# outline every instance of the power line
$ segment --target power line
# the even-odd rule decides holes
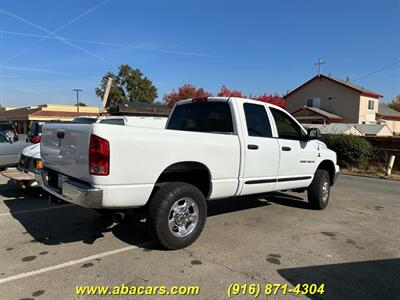
[[[382,71],[383,71],[392,67],[400,63],[400,60],[396,61],[392,63],[391,64],[377,70],[370,73],[368,73],[353,80],[352,79],[353,83],[355,81],[359,81],[357,80],[363,79],[370,76]]]

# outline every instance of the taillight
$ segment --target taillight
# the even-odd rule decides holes
[[[105,176],[109,175],[109,142],[104,139],[92,134],[90,138],[89,151],[89,168],[90,174],[95,175]]]
[[[41,136],[35,136],[37,137],[33,137],[31,140],[32,143],[40,143],[41,139]]]

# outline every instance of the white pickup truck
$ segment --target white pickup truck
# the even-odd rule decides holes
[[[315,209],[324,209],[327,205],[331,189],[340,168],[336,165],[336,153],[328,149],[324,143],[318,140],[319,131],[314,129],[306,130],[286,111],[276,106],[248,99],[219,97],[183,100],[176,104],[164,128],[148,128],[135,126],[97,123],[91,124],[49,124],[44,126],[41,143],[41,152],[44,168],[37,171],[36,179],[46,191],[69,202],[96,210],[101,213],[139,208],[146,209],[150,231],[157,242],[169,249],[176,249],[188,246],[198,238],[204,226],[207,214],[207,200],[284,190],[307,191],[310,206]]]

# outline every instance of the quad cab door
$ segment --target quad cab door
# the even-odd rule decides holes
[[[277,139],[273,137],[271,127],[270,119],[267,112],[266,106],[262,103],[258,104],[254,104],[254,102],[245,102],[238,105],[243,105],[243,109],[238,109],[241,114],[241,119],[246,121],[242,123],[242,127],[244,146],[244,161],[242,183],[241,195],[261,193],[272,191],[275,187],[278,173],[279,163],[279,144]]]
[[[285,111],[281,109],[270,107],[271,114],[275,123],[276,133],[278,137],[280,156],[280,163],[277,183],[275,189],[278,190],[282,190],[306,187],[311,183],[318,154],[318,147],[315,141],[310,141],[305,138],[306,134],[304,131],[294,118]]]

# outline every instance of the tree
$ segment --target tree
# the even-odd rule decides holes
[[[88,105],[84,104],[86,103],[80,102],[79,103],[74,105],[75,106],[85,107]]]
[[[233,90],[228,89],[225,85],[223,85],[220,90],[220,91],[217,95],[217,96],[226,97],[236,97],[245,98],[241,91]]]
[[[112,78],[112,83],[108,97],[110,105],[123,103],[128,101],[127,97],[126,97],[124,89],[122,88],[120,84],[119,79],[115,74],[109,71],[102,78],[100,85],[96,89],[96,95],[102,99],[104,95],[108,80],[108,78]]]
[[[126,64],[122,64],[119,68],[118,76],[110,71],[104,75],[100,84],[96,89],[96,95],[102,98],[105,92],[107,83],[109,76],[113,79],[109,95],[109,105],[130,102],[141,102],[152,103],[157,97],[157,88],[153,85],[151,80],[144,76],[142,72],[138,69],[134,69]]]
[[[132,69],[128,64],[122,64],[119,69],[119,75],[118,75],[121,87],[123,88],[130,102],[145,102],[149,103],[153,102],[157,97],[157,88],[153,85],[151,80],[144,76],[142,72],[138,69]]]
[[[283,99],[277,94],[273,94],[275,95],[264,93],[263,95],[256,97],[252,98],[255,100],[273,104],[281,107],[284,108],[286,107],[286,103],[284,99]]]
[[[208,97],[212,94],[206,91],[202,88],[196,88],[194,85],[190,84],[185,84],[179,88],[178,91],[173,90],[168,94],[165,95],[163,99],[166,104],[170,107],[174,106],[175,103],[179,101],[187,99],[203,97]]]
[[[388,105],[388,107],[392,109],[400,112],[400,94],[396,96]]]

